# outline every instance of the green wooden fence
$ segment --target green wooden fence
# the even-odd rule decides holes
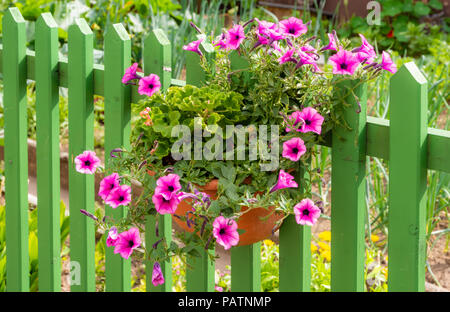
[[[36,52],[27,50],[25,22],[17,8],[10,8],[5,13],[3,20],[3,43],[0,47],[0,66],[4,87],[5,146],[4,150],[5,168],[7,271],[7,291],[29,291],[28,227],[28,184],[26,84],[28,79],[36,81],[39,272],[39,291],[60,291],[61,277],[59,218],[59,102],[58,87],[67,87],[69,94],[69,158],[71,162],[82,151],[93,148],[93,94],[105,96],[105,154],[115,147],[129,144],[130,126],[130,103],[137,101],[140,97],[135,86],[125,86],[120,82],[124,71],[130,64],[131,46],[129,37],[121,23],[109,26],[105,39],[104,65],[93,64],[93,32],[83,19],[78,19],[69,29],[69,49],[68,60],[58,56],[57,25],[50,14],[45,13],[36,21]],[[407,63],[391,80],[390,121],[366,116],[366,86],[359,87],[357,94],[361,100],[362,113],[357,114],[353,96],[347,100],[355,106],[347,111],[345,117],[353,131],[338,130],[327,138],[324,145],[332,148],[332,261],[331,291],[364,291],[364,263],[365,177],[366,155],[389,160],[390,193],[389,208],[389,275],[388,286],[390,291],[424,291],[425,277],[425,212],[427,169],[450,172],[450,132],[427,128],[427,82],[414,63]],[[94,259],[95,235],[93,222],[78,212],[81,208],[93,213],[94,205],[94,176],[75,174],[73,162],[69,169],[70,239],[70,259],[80,264],[80,284],[71,286],[71,291],[95,291],[95,268]],[[298,225],[289,217],[280,229],[280,291],[309,291],[311,275],[310,228]],[[197,54],[187,53],[186,82],[171,78],[170,42],[160,30],[153,30],[144,41],[143,61],[145,74],[156,73],[161,79],[163,91],[172,85],[200,85],[204,77]],[[260,242],[251,246],[234,247],[231,252],[233,291],[259,291],[261,283],[260,254]],[[187,259],[193,268],[187,272],[187,291],[214,291],[214,264],[202,251],[203,257]],[[130,291],[131,263],[106,250],[106,291]],[[150,217],[147,221],[146,241],[152,244],[155,222],[159,224],[160,233],[170,240],[172,227],[170,216],[160,216],[158,220]],[[152,263],[147,263],[147,291],[171,291],[171,262],[166,262],[161,265],[167,282],[162,286],[152,287],[151,280]],[[121,218],[127,211],[106,208],[106,214]],[[207,57],[214,57],[212,46],[203,44]],[[300,170],[300,179],[305,174]],[[345,141],[334,138],[343,137]]]

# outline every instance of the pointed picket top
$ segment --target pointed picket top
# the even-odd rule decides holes
[[[105,34],[105,40],[110,37],[117,38],[116,40],[127,41],[131,41],[130,36],[126,30],[122,23],[118,23],[114,24],[110,24],[107,26],[107,30]]]
[[[36,22],[36,28],[44,27],[49,28],[58,28],[58,26],[50,12],[43,12],[38,18]]]
[[[13,22],[14,23],[24,23],[25,25],[25,21],[20,11],[17,7],[10,7],[6,12],[3,18],[4,22],[9,23]]]
[[[172,75],[172,67],[171,44],[169,40],[165,34],[161,29],[153,29],[147,36],[144,41],[144,68],[146,75],[152,73],[158,75],[160,79],[162,87],[162,91],[166,90],[170,87],[171,83]],[[149,53],[145,53],[146,49],[153,52]]]
[[[93,33],[90,27],[84,18],[77,18],[73,24],[69,26],[69,30],[67,31],[71,32],[75,31],[78,33],[85,35],[92,35]]]
[[[401,67],[396,74],[393,75],[391,79],[392,84],[401,83],[401,84],[405,83],[409,81],[414,81],[421,85],[427,84],[427,80],[426,79],[420,70],[414,62],[408,62]]]

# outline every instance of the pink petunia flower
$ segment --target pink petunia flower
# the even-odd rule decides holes
[[[223,292],[223,288],[219,286],[216,285],[215,288],[215,290],[219,292]]]
[[[152,276],[152,283],[156,288],[156,286],[161,285],[165,283],[165,280],[160,266],[159,262],[155,262],[153,267]]]
[[[397,67],[395,63],[392,60],[390,56],[387,52],[383,51],[382,54],[382,59],[381,68],[394,74],[397,72]]]
[[[106,239],[106,244],[108,247],[115,246],[117,243],[119,239],[118,231],[116,227],[114,226],[112,226],[109,231],[108,234],[107,241]]]
[[[294,211],[296,222],[301,225],[307,225],[311,226],[315,224],[316,223],[318,218],[320,217],[321,211],[318,207],[314,205],[314,202],[310,199],[303,199],[302,201],[294,206]]]
[[[227,49],[226,37],[224,33],[221,34],[221,35],[217,37],[215,41],[212,42],[213,46],[216,46],[220,48],[218,49],[225,50]]]
[[[302,155],[306,153],[306,147],[303,140],[300,138],[295,137],[283,143],[283,149],[282,156],[293,161],[298,161]]]
[[[311,55],[300,50],[297,51],[299,58],[296,67],[298,68],[304,65],[313,65],[314,70],[315,72],[319,72],[321,71],[319,67],[317,66],[316,61]]]
[[[303,46],[300,49],[301,51],[306,52],[315,52],[316,54],[317,50],[314,47],[309,44],[307,44]]]
[[[143,71],[139,68],[138,67],[138,63],[134,63],[134,64],[127,68],[124,75],[122,79],[122,83],[127,84],[129,84],[130,81],[136,79],[140,79],[140,77],[141,76],[137,75],[137,71]]]
[[[115,254],[119,253],[124,259],[128,259],[132,253],[134,249],[138,248],[141,244],[141,241],[139,231],[137,228],[131,228],[127,231],[123,232],[119,234],[118,240],[116,243],[114,251]]]
[[[294,17],[290,17],[290,18],[284,20],[280,22],[280,30],[287,35],[295,37],[298,37],[304,34],[308,31],[307,26],[308,25],[304,25],[302,20]]]
[[[292,62],[297,63],[297,61],[294,57],[294,53],[297,51],[294,49],[288,49],[278,60],[278,61],[280,65],[288,62]]]
[[[358,56],[352,52],[341,49],[340,51],[328,59],[333,64],[333,74],[338,74],[345,75],[343,74],[353,75],[360,63]]]
[[[166,200],[168,200],[180,190],[181,190],[180,177],[176,174],[170,174],[159,178],[156,183],[158,185],[155,189],[155,194],[158,193],[162,195]]]
[[[213,225],[213,235],[216,239],[217,243],[223,246],[225,250],[229,249],[233,246],[237,245],[239,241],[239,235],[237,231],[238,226],[235,220],[229,219],[222,216],[219,216],[214,220]]]
[[[358,58],[360,62],[371,63],[374,61],[377,56],[374,48],[367,40],[362,34],[359,34],[360,38],[361,38],[362,44],[359,48],[353,50],[352,52],[357,53]]]
[[[121,185],[111,190],[107,197],[105,201],[105,203],[115,209],[116,208],[121,205],[123,206],[127,206],[131,201],[131,187],[127,185]]]
[[[279,173],[279,175],[278,180],[276,184],[270,191],[270,193],[271,193],[277,190],[287,188],[293,188],[291,187],[297,188],[298,186],[298,184],[294,181],[294,177],[283,170],[281,169]]]
[[[106,199],[112,190],[120,185],[120,178],[118,174],[114,173],[104,178],[100,183],[98,195],[104,200],[106,200]]]
[[[286,34],[279,28],[274,28],[272,29],[268,29],[268,35],[271,41],[277,41],[282,40],[286,38]]]
[[[158,76],[154,74],[150,74],[149,76],[143,77],[140,79],[139,84],[138,93],[142,95],[152,96],[155,93],[160,90],[161,86],[160,80],[159,76]]]
[[[304,122],[304,120],[300,118],[301,111],[295,111],[289,117],[288,116],[289,120],[294,121],[293,128],[291,129],[289,125],[285,130],[287,132],[289,132],[295,128],[299,128],[297,130],[297,132],[300,132],[300,128],[301,126]],[[300,126],[299,124],[300,122]]]
[[[166,199],[161,193],[156,193],[152,196],[152,200],[158,213],[163,215],[164,214],[174,214],[177,209],[178,205],[180,202],[180,200],[177,195],[175,196],[171,196],[171,198],[170,199]]]
[[[227,48],[235,50],[239,48],[240,45],[246,37],[245,38],[244,28],[240,25],[236,25],[229,29],[226,35],[226,38]]]
[[[199,48],[200,44],[202,43],[204,39],[203,38],[192,42],[187,45],[185,45],[183,46],[183,50],[191,51],[196,53],[200,55],[200,56],[204,56],[203,55]]]
[[[257,19],[256,19],[258,23],[258,31],[259,35],[267,36],[268,38],[269,34],[269,31],[274,29],[276,28],[276,24],[271,22],[265,21],[261,21]]]
[[[336,40],[334,36],[334,34],[330,33],[327,34],[329,39],[329,44],[321,49],[321,51],[332,50],[337,51],[337,45]]]
[[[93,151],[84,151],[82,154],[78,155],[75,159],[76,171],[86,174],[94,174],[101,161],[100,160]]]
[[[299,118],[304,121],[302,125],[298,131],[303,133],[310,132],[314,132],[318,134],[321,134],[321,127],[323,123],[324,119],[324,117],[319,114],[314,108],[310,107],[306,107],[298,114],[297,118]]]

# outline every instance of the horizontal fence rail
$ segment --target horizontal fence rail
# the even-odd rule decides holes
[[[141,100],[136,87],[121,84],[121,77],[131,61],[131,44],[129,36],[121,24],[110,25],[105,38],[104,65],[93,64],[93,32],[82,18],[69,27],[69,58],[58,57],[57,26],[50,14],[46,12],[38,19],[36,29],[36,52],[26,50],[25,22],[17,8],[9,8],[3,19],[3,43],[0,47],[0,73],[4,86],[5,150],[6,236],[7,252],[7,291],[29,291],[29,282],[27,177],[28,179],[26,80],[36,80],[38,214],[39,268],[39,291],[60,291],[61,273],[59,219],[59,87],[69,88],[69,153],[70,251],[71,269],[80,270],[80,279],[72,282],[71,291],[95,291],[95,236],[93,222],[78,212],[81,208],[93,213],[94,205],[94,180],[92,176],[76,174],[72,158],[93,146],[93,96],[98,95],[105,97],[105,155],[118,146],[128,146],[131,127],[131,103]],[[407,63],[391,80],[391,121],[366,116],[367,86],[361,85],[357,91],[362,110],[349,109],[344,116],[352,131],[334,130],[320,145],[332,147],[332,240],[331,244],[332,260],[331,291],[364,291],[364,242],[366,155],[389,160],[390,169],[389,228],[389,291],[424,291],[425,231],[424,203],[426,198],[427,169],[450,173],[450,132],[426,127],[427,82],[414,63]],[[290,216],[280,228],[280,291],[309,291],[311,280],[311,229],[296,224]],[[172,86],[201,85],[205,78],[197,54],[187,52],[186,81],[171,78],[171,44],[161,30],[152,30],[144,41],[143,61],[145,74],[154,73],[160,77],[163,91]],[[234,247],[231,251],[231,291],[261,291],[260,242],[249,246]],[[199,257],[187,257],[186,287],[188,291],[214,291],[215,265],[202,249]],[[123,259],[107,250],[105,267],[106,291],[131,291],[131,261]],[[160,234],[170,241],[172,232],[171,215],[147,218],[145,241],[150,245]],[[172,291],[171,261],[160,263],[167,282],[155,288],[151,282],[152,263],[146,263],[147,291]],[[126,210],[116,211],[106,206],[106,215],[118,218],[126,216]],[[214,48],[203,42],[202,47],[208,59],[214,58]],[[233,65],[236,69],[246,65],[238,56],[233,56]],[[297,180],[308,179],[306,170],[299,168]],[[350,97],[347,101],[355,106],[356,102]]]

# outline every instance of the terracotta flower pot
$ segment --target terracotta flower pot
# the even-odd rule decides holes
[[[272,235],[272,231],[276,225],[276,222],[280,220],[283,216],[283,214],[278,212],[272,213],[275,207],[271,207],[271,209],[257,208],[243,215],[237,220],[238,228],[246,231],[239,236],[239,242],[238,246],[243,246],[252,244],[264,240]],[[200,187],[199,190],[209,195],[213,199],[217,198],[218,179],[214,179],[205,185]],[[193,200],[183,200],[178,206],[176,214],[180,216],[185,216],[186,212],[192,209],[190,202]],[[194,230],[188,227],[185,222],[173,216],[173,221],[186,231],[192,232]],[[268,213],[272,215],[266,220],[259,219],[268,215]],[[246,211],[248,207],[243,206],[241,211]]]

